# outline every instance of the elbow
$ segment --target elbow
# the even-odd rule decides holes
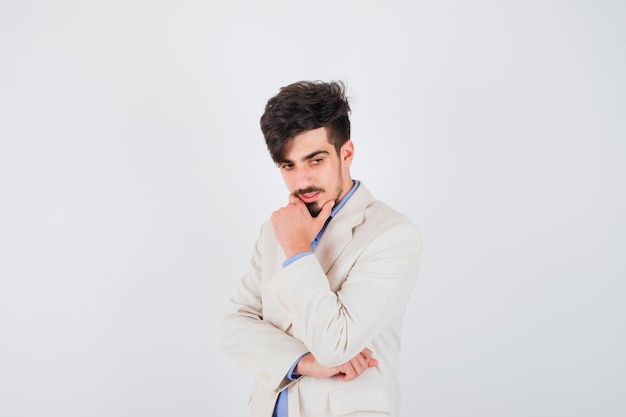
[[[232,315],[228,315],[223,319],[220,331],[220,342],[222,351],[229,353],[230,351],[236,343],[236,336],[238,325],[236,317]]]

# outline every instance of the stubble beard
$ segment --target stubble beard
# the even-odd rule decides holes
[[[314,218],[318,216],[322,209],[322,205],[317,201],[310,203],[305,203],[310,214]],[[338,178],[338,182],[336,191],[336,195],[334,199],[335,205],[337,205],[342,192],[343,176],[341,170],[339,170]]]

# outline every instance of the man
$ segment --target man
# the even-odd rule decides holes
[[[289,204],[274,212],[262,228],[247,272],[231,301],[232,309],[223,321],[222,342],[224,350],[256,379],[250,403],[252,417],[397,416],[399,412],[400,390],[398,377],[401,325],[406,305],[417,276],[421,257],[421,237],[409,220],[372,196],[363,183],[351,178],[350,169],[354,154],[354,146],[350,138],[349,105],[342,82],[299,82],[281,88],[279,93],[268,101],[261,119],[261,128],[273,161],[277,164],[289,191]]]

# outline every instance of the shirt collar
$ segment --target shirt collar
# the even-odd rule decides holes
[[[345,204],[354,193],[358,187],[360,183],[358,180],[353,180],[353,186],[349,191],[340,201],[340,202],[333,207],[330,217],[333,217]]]

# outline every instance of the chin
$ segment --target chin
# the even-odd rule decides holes
[[[305,204],[308,210],[312,217],[317,217],[321,211],[321,207],[323,207],[316,202],[311,202],[313,203],[307,203]]]

